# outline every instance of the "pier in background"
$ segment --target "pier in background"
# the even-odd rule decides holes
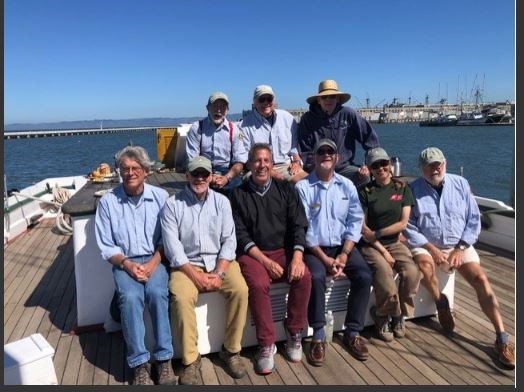
[[[124,127],[122,128],[112,128],[90,129],[80,129],[58,130],[37,130],[15,131],[4,132],[4,140],[9,139],[37,138],[44,137],[70,136],[81,135],[103,134],[114,133],[136,132],[143,131],[153,131],[157,129],[157,127]]]

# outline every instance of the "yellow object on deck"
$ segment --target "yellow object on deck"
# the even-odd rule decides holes
[[[157,157],[158,161],[162,162],[167,168],[173,168],[175,165],[175,154],[178,137],[179,136],[176,127],[172,128],[157,128],[156,132],[157,136]]]

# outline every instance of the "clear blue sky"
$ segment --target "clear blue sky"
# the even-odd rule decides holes
[[[247,1],[187,0],[4,0],[4,123],[155,117],[199,116],[205,114],[205,105],[210,92],[223,90],[230,98],[230,112],[237,113],[250,107],[254,87],[259,84],[272,84],[280,108],[307,108],[305,99],[317,91],[319,80],[336,79],[341,90],[352,94],[349,106],[363,107],[368,96],[371,105],[390,103],[395,97],[404,102],[423,103],[426,93],[432,103],[446,97],[451,104],[456,102],[459,87],[464,97],[469,96],[475,83],[484,88],[484,101],[515,100],[515,2],[510,0],[397,0]]]

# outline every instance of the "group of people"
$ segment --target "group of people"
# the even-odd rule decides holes
[[[348,277],[350,285],[342,342],[356,359],[364,361],[370,356],[362,335],[372,286],[376,305],[370,309],[378,338],[388,341],[406,336],[406,318],[413,317],[415,296],[421,280],[433,297],[442,329],[450,333],[455,327],[448,299],[440,290],[435,268],[458,271],[476,291],[482,309],[493,324],[496,334],[495,349],[502,364],[514,368],[514,348],[505,332],[497,300],[473,246],[480,231],[480,213],[465,178],[446,173],[446,158],[437,147],[428,147],[418,155],[422,176],[409,185],[392,175],[391,161],[370,124],[351,108],[342,106],[351,96],[339,90],[335,80],[321,81],[318,92],[306,100],[311,105],[298,124],[290,113],[275,108],[275,94],[269,85],[255,87],[252,111],[237,125],[226,118],[230,100],[221,92],[212,93],[207,102],[208,117],[193,124],[187,136],[187,186],[169,198],[166,191],[145,183],[152,163],[143,147],[126,147],[116,156],[123,183],[101,198],[96,211],[96,237],[103,258],[112,264],[129,367],[133,369],[133,384],[171,384],[176,381],[171,365],[174,338],[181,351],[183,368],[179,378],[180,384],[197,384],[200,365],[195,307],[200,293],[215,290],[225,297],[225,334],[219,356],[231,377],[240,378],[247,373],[239,352],[248,309],[253,317],[259,349],[255,360],[255,372],[264,376],[273,372],[276,337],[269,294],[272,282],[287,282],[289,286],[285,323],[285,356],[294,363],[303,360],[302,331],[308,324],[314,331],[305,356],[312,365],[322,366],[326,356],[326,278]],[[143,309],[147,304],[151,315],[155,340],[153,368],[144,341]],[[354,164],[356,141],[366,150],[364,164]]]

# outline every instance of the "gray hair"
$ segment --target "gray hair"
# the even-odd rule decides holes
[[[121,166],[121,161],[126,158],[133,160],[139,163],[142,168],[148,173],[153,163],[150,159],[147,152],[143,147],[139,146],[127,146],[118,152],[115,158],[117,166],[120,168]]]
[[[271,161],[274,162],[273,155],[270,145],[267,143],[256,143],[254,144],[253,144],[249,151],[248,156],[248,162],[253,162],[254,160],[255,155],[258,150],[265,150],[269,151],[271,157]]]

